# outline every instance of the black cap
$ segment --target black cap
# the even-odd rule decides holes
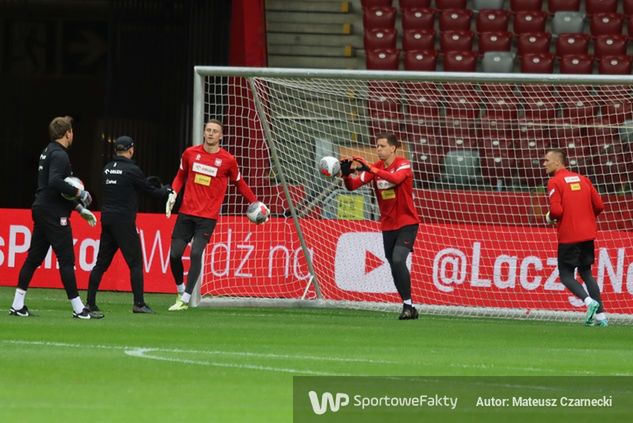
[[[129,150],[130,148],[134,147],[134,141],[131,137],[127,136],[124,135],[117,138],[115,142],[115,150],[120,152]]]

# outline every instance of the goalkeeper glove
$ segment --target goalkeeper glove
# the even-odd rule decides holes
[[[341,159],[340,164],[341,172],[342,176],[349,176],[353,171],[351,167],[352,163],[352,160],[348,159]]]
[[[557,223],[557,220],[550,217],[550,212],[547,212],[545,216],[547,224],[548,224],[552,225]]]
[[[78,198],[77,198],[83,207],[87,207],[91,204],[92,200],[92,198],[89,192],[85,190],[80,190],[79,193]]]
[[[169,193],[166,203],[165,208],[165,213],[167,218],[170,218],[173,207],[176,201],[177,195],[178,194],[174,191],[172,189]]]
[[[97,219],[96,217],[91,211],[80,204],[75,207],[75,208],[83,219],[86,220],[89,225],[89,226],[94,227],[97,223]]]
[[[363,157],[357,156],[355,158],[354,156],[354,161],[360,163],[360,167],[356,167],[356,171],[366,171],[371,173],[375,173],[377,169],[369,164]]]

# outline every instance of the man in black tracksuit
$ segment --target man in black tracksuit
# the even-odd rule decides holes
[[[97,261],[90,275],[87,300],[87,307],[92,311],[99,311],[96,302],[96,294],[104,272],[108,269],[116,252],[120,249],[130,270],[131,284],[134,298],[133,313],[150,313],[154,312],[144,302],[142,255],[140,239],[136,229],[136,216],[138,208],[138,192],[142,191],[161,199],[166,198],[170,191],[169,187],[151,183],[144,175],[141,169],[131,160],[135,149],[133,139],[127,136],[121,136],[115,142],[116,157],[103,168],[103,195],[101,220],[102,230]]]
[[[9,312],[10,316],[27,317],[32,315],[25,303],[26,292],[36,269],[43,261],[51,245],[57,257],[62,282],[73,309],[73,317],[81,319],[96,319],[104,317],[99,313],[91,313],[83,304],[78,293],[74,268],[75,260],[72,231],[69,218],[73,207],[92,226],[96,226],[96,217],[87,208],[92,200],[90,194],[81,187],[73,186],[64,179],[73,175],[67,151],[73,143],[74,135],[72,125],[73,119],[69,116],[54,118],[49,125],[49,133],[51,141],[42,152],[39,158],[37,188],[32,206],[33,230],[28,255],[20,271],[14,300]]]

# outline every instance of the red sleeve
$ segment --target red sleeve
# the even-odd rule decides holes
[[[555,219],[561,219],[563,214],[562,199],[559,189],[556,185],[553,177],[548,182],[547,190],[548,194],[550,210],[550,218]]]
[[[600,195],[595,188],[588,179],[588,183],[591,188],[591,196],[594,215],[597,216],[604,211],[604,205]]]
[[[181,159],[178,171],[172,183],[172,188],[177,194],[181,189],[184,185],[186,181],[189,167],[187,157],[188,157],[186,149],[181,158]]]
[[[257,201],[257,198],[251,189],[248,185],[244,180],[238,168],[237,161],[233,159],[229,174],[231,182],[235,185],[241,195],[250,203]]]
[[[343,177],[344,184],[347,190],[353,191],[368,183],[372,181],[374,177],[374,175],[366,171],[361,173],[358,177],[347,176]]]
[[[396,172],[392,173],[381,169],[373,174],[377,176],[394,184],[398,185],[402,183],[409,175],[411,171],[410,163],[403,163]]]

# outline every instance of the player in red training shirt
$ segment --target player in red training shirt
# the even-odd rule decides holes
[[[345,158],[341,159],[341,173],[347,190],[355,190],[366,184],[371,183],[375,192],[381,214],[380,218],[385,255],[389,263],[394,282],[399,294],[403,301],[403,309],[399,317],[400,320],[418,319],[418,312],[412,303],[411,296],[411,282],[410,273],[406,265],[406,260],[414,245],[419,225],[419,218],[413,202],[413,175],[410,162],[404,158],[396,156],[396,150],[401,145],[393,133],[382,133],[377,135],[376,148],[379,161],[371,165],[362,157]],[[359,167],[352,168],[353,161],[360,163]],[[359,176],[350,176],[355,171]]]
[[[547,172],[551,177],[548,182],[547,189],[549,201],[549,211],[546,215],[547,223],[556,223],[558,235],[558,266],[561,281],[574,295],[584,301],[587,307],[585,325],[607,326],[608,324],[601,299],[599,286],[592,275],[591,268],[594,261],[594,241],[597,235],[596,217],[605,209],[600,196],[588,178],[577,173],[571,172],[566,168],[567,158],[566,153],[560,149],[551,149],[546,152],[543,164]],[[574,278],[574,271],[577,267],[579,274],[585,283],[588,294],[579,282]]]
[[[170,217],[178,192],[185,186],[185,191],[172,234],[170,254],[170,267],[177,286],[179,297],[175,304],[170,307],[168,311],[179,311],[186,310],[201,270],[203,250],[208,243],[214,230],[225,195],[229,181],[235,184],[241,195],[251,203],[258,200],[241,175],[235,157],[220,146],[223,135],[223,125],[219,120],[211,119],[205,125],[202,144],[187,148],[182,155],[179,169],[172,183],[173,192],[169,196],[166,206],[166,216]],[[182,256],[186,246],[193,238],[186,288],[183,283],[183,269]]]

